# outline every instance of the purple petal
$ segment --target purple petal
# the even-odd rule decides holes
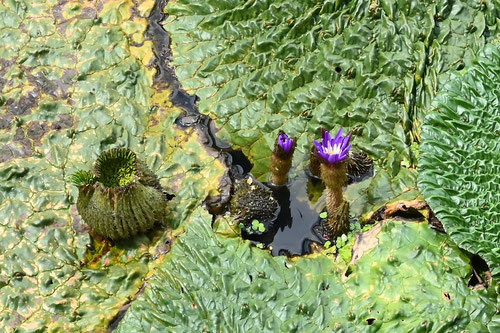
[[[342,147],[346,147],[349,142],[351,137],[351,133],[350,133],[343,139],[342,143]]]
[[[340,145],[341,148],[342,146],[343,138],[341,137],[339,138],[335,138],[337,139],[332,140],[332,147],[333,145],[333,144]]]
[[[284,144],[284,151],[288,154],[291,150],[294,142],[293,139],[287,139],[287,140]]]
[[[293,139],[291,139],[283,132],[279,135],[278,139],[278,143],[285,152],[286,153],[288,154],[290,151],[293,145]]]
[[[288,138],[286,134],[285,133],[281,133],[278,138],[278,141],[281,143],[279,144],[284,144]]]
[[[322,150],[323,151],[319,151],[318,154],[323,160],[328,161],[330,156],[330,155]]]
[[[344,137],[342,128],[340,128],[334,139],[328,131],[322,129],[322,141],[321,143],[315,140],[314,141],[319,156],[324,160],[331,164],[334,164],[342,161],[346,159],[348,155],[351,145],[349,142],[351,138],[352,133],[350,132]],[[340,152],[337,154],[327,154],[328,148],[334,147],[336,145],[340,145]]]
[[[340,128],[335,138],[336,142],[337,141],[341,138],[342,138],[343,132],[342,128]]]
[[[339,161],[343,161],[347,156],[347,154],[343,153],[339,155]]]
[[[318,141],[314,140],[313,141],[314,143],[318,151],[318,152],[322,150],[322,146]]]
[[[348,153],[352,145],[353,144],[349,144],[344,150],[345,150],[346,154]]]
[[[324,130],[323,128],[322,131],[322,140],[323,146],[325,146],[326,147],[328,143],[332,138],[330,133],[329,132]]]

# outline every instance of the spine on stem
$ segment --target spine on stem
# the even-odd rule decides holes
[[[351,145],[349,142],[351,135],[350,133],[344,137],[342,134],[342,129],[340,129],[336,136],[332,137],[328,131],[322,130],[322,142],[314,141],[317,151],[317,155],[321,163],[320,167],[321,177],[326,187],[326,203],[328,215],[326,223],[324,223],[323,228],[327,236],[333,239],[349,231],[349,205],[343,198],[343,188],[347,183],[347,162],[349,151]]]
[[[333,165],[321,164],[321,175],[326,187],[326,206],[328,214],[327,222],[323,225],[327,235],[331,237],[337,237],[349,231],[349,206],[343,197],[343,188],[347,183],[346,164],[342,162]]]

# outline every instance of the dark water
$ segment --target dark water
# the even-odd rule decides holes
[[[219,152],[219,158],[223,164],[237,173],[241,174],[249,172],[253,166],[246,156],[239,150],[235,150],[227,143],[219,139],[215,134],[217,130],[213,121],[209,116],[199,113],[198,108],[196,104],[199,100],[198,96],[189,95],[181,86],[175,74],[175,70],[170,65],[172,54],[170,47],[170,39],[168,34],[164,29],[161,23],[166,17],[163,10],[168,0],[157,0],[149,18],[149,26],[146,36],[149,40],[153,41],[153,46],[155,57],[155,64],[158,70],[154,81],[154,85],[159,87],[164,86],[168,87],[171,91],[170,99],[173,105],[185,111],[176,121],[177,125],[183,128],[196,128],[203,144],[212,149]]]
[[[312,176],[308,169],[298,173],[297,177],[291,180],[287,186],[278,187],[274,187],[270,184],[266,184],[272,191],[280,206],[279,214],[273,222],[272,226],[266,233],[259,235],[249,235],[243,232],[243,237],[250,240],[255,244],[261,243],[264,247],[270,249],[273,256],[283,255],[288,256],[297,256],[311,253],[311,247],[312,243],[324,244],[326,240],[323,236],[320,214],[325,209],[325,201],[323,195],[324,189],[324,185],[320,179]],[[362,181],[373,176],[373,165],[362,174],[354,176],[349,176],[348,184],[350,184]]]
[[[311,252],[311,245],[313,241],[322,244],[325,240],[315,231],[320,222],[319,215],[321,209],[324,205],[324,201],[320,200],[315,202],[308,198],[319,198],[324,188],[318,180],[310,179],[303,171],[286,186],[277,187],[267,183],[266,184],[270,189],[278,202],[280,207],[278,215],[270,221],[262,221],[267,228],[264,233],[249,233],[242,229],[242,237],[251,241],[257,245],[261,244],[266,248],[270,249],[273,256],[281,255],[292,256],[304,255]],[[308,186],[308,182],[315,182],[318,186]],[[309,193],[312,190],[317,193]]]
[[[311,252],[311,243],[316,242],[321,244],[325,241],[320,236],[316,234],[313,227],[319,223],[319,214],[323,205],[314,204],[308,198],[307,187],[307,182],[315,181],[307,177],[305,173],[300,173],[297,177],[293,179],[287,187],[283,188],[272,188],[274,194],[280,204],[281,210],[275,222],[276,232],[270,243],[264,244],[271,248],[271,252],[273,256],[280,255],[293,256],[306,254]]]

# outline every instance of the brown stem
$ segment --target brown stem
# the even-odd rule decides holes
[[[277,153],[273,152],[271,160],[272,183],[279,186],[286,184],[288,181],[288,173],[292,165],[292,153],[288,156],[279,156]]]
[[[326,187],[326,205],[328,213],[328,216],[334,216],[344,201],[342,195],[342,190],[337,188]]]
[[[343,188],[347,182],[347,174],[346,163],[343,162],[332,165],[321,163],[321,175],[326,187],[326,205],[328,213],[328,222],[325,228],[329,236],[333,238],[341,235],[349,230],[349,204],[343,200]]]
[[[349,206],[348,202],[343,201],[336,211],[332,213],[328,211],[328,216],[327,220],[323,224],[323,229],[330,239],[334,239],[349,231]]]

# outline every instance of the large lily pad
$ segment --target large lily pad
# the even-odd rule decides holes
[[[241,147],[255,165],[252,172],[261,179],[268,179],[270,152],[279,129],[299,138],[295,164],[299,166],[305,159],[313,138],[320,136],[320,127],[328,129],[343,127],[354,131],[354,144],[377,160],[376,180],[356,187],[360,213],[364,213],[405,192],[415,195],[415,160],[409,144],[419,137],[419,127],[425,107],[436,93],[449,70],[469,64],[497,26],[495,5],[488,3],[481,7],[471,1],[434,2],[424,1],[403,2],[399,1],[255,1],[211,1],[201,4],[188,0],[169,1],[166,11],[169,15],[164,24],[171,37],[173,57],[172,62],[182,85],[187,91],[200,97],[199,109],[213,118],[222,130],[220,135],[235,146]]]
[[[211,216],[199,209],[193,216],[186,233],[179,237],[170,254],[150,281],[150,286],[141,297],[134,302],[118,328],[117,332],[163,332],[210,331],[232,332],[351,331],[368,331],[377,330],[418,331],[461,330],[478,331],[485,330],[495,312],[495,294],[486,290],[474,291],[466,286],[471,270],[468,260],[448,236],[429,229],[426,223],[383,222],[378,234],[374,234],[377,245],[349,267],[330,256],[323,254],[291,260],[284,257],[273,257],[235,236],[216,234],[211,227]]]
[[[154,4],[153,0],[139,4],[130,0],[88,2],[74,1],[32,1],[12,0],[0,2],[0,153],[0,327],[6,332],[89,331],[104,330],[122,307],[132,299],[169,250],[169,244],[181,230],[169,231],[182,224],[196,206],[219,185],[217,180],[223,173],[222,165],[207,153],[192,131],[176,129],[174,122],[180,111],[164,101],[169,91],[155,90],[153,86],[152,43],[145,39],[148,15]],[[177,196],[171,201],[167,224],[150,233],[114,243],[92,238],[75,209],[77,190],[70,182],[70,175],[78,169],[90,169],[100,151],[117,146],[125,146],[135,151],[160,178],[165,189]]]
[[[434,109],[425,120],[422,134],[421,157],[419,163],[419,186],[429,204],[443,224],[446,230],[459,246],[471,252],[480,254],[489,264],[493,274],[498,276],[500,272],[500,131],[500,48],[489,44],[473,66],[462,73],[457,73],[437,97],[434,104]]]

